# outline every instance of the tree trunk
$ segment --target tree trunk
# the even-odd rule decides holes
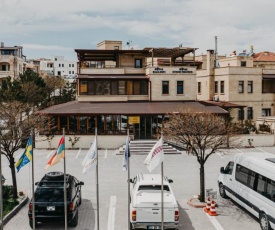
[[[16,198],[18,197],[17,192],[17,188],[16,175],[15,166],[15,162],[13,157],[12,156],[10,160],[10,164],[9,166],[11,169],[12,178],[13,190],[13,197]]]
[[[201,164],[200,171],[200,202],[205,202],[205,183],[204,170],[204,166],[205,165]]]

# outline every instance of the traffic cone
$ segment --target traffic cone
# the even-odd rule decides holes
[[[217,216],[217,214],[215,208],[216,205],[214,200],[211,202],[210,211],[207,213],[211,216]]]
[[[205,206],[204,211],[208,213],[210,210],[211,205],[211,201],[209,197],[207,199],[206,208]]]

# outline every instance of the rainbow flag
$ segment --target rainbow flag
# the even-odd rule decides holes
[[[65,154],[65,143],[64,138],[63,136],[60,140],[57,151],[56,151],[48,162],[45,168],[46,169],[47,169],[52,166],[60,162],[60,159],[64,158]]]
[[[32,145],[32,140],[31,136],[30,136],[27,143],[26,148],[24,152],[16,163],[15,166],[17,168],[17,172],[19,172],[20,169],[31,161],[32,161],[33,148]]]

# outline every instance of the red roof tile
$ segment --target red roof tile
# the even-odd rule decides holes
[[[268,61],[270,62],[275,61],[275,53],[267,51],[263,51],[265,52],[256,53],[254,56],[253,60],[256,61]]]

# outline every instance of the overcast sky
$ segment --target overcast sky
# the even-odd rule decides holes
[[[175,47],[179,46],[197,48],[196,54],[206,53],[206,49],[215,49],[215,36],[218,36],[218,55],[229,55],[234,49],[239,53],[245,50],[249,51],[252,44],[255,52],[268,51],[275,52],[275,16],[274,12],[275,6],[275,0],[151,0],[19,0],[0,0],[0,41],[5,43],[5,46],[23,45],[23,52],[28,59],[39,58],[50,58],[54,55],[62,55],[67,60],[77,60],[75,49],[95,49],[98,42],[105,40],[119,40],[123,42],[124,49],[128,49],[127,42],[135,49],[142,49],[146,47]]]

